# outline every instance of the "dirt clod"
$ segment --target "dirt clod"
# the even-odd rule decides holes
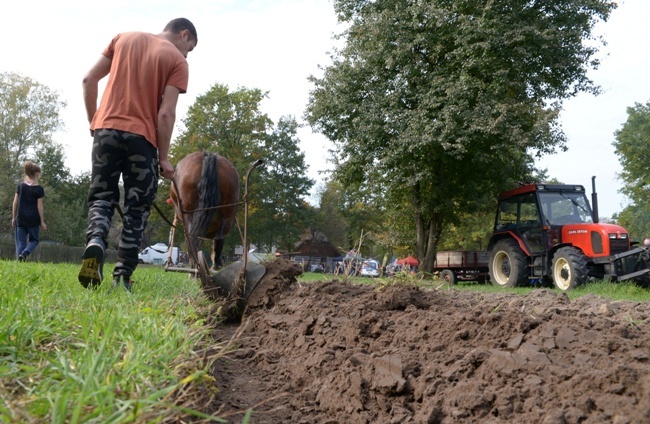
[[[574,300],[552,290],[537,290],[525,296],[449,290],[423,290],[410,286],[393,286],[378,290],[372,285],[353,285],[337,281],[297,284],[289,264],[274,264],[250,301],[240,324],[222,325],[215,330],[216,337],[225,341],[238,329],[237,350],[214,363],[212,370],[219,392],[205,412],[225,414],[235,423],[240,423],[246,410],[253,408],[252,423],[542,423],[650,423],[650,304],[607,300],[592,295]]]

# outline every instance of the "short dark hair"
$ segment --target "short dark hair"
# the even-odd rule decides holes
[[[184,30],[188,30],[192,38],[198,43],[198,38],[196,29],[192,22],[185,18],[177,18],[170,21],[165,27],[162,31],[169,31],[175,34],[177,34]]]

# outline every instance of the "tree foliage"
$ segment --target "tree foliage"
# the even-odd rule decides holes
[[[183,121],[185,127],[171,148],[171,159],[176,162],[191,152],[206,150],[216,152],[229,159],[236,167],[240,175],[244,175],[250,164],[259,159],[267,133],[272,126],[272,122],[268,116],[260,110],[260,102],[269,95],[258,89],[240,88],[231,92],[227,85],[215,84],[204,94],[199,96],[189,110],[187,116]]]
[[[85,244],[85,236],[87,224],[87,214],[88,210],[87,199],[88,190],[90,185],[90,173],[86,172],[76,176],[72,176],[69,169],[65,164],[65,156],[63,148],[57,143],[51,143],[38,150],[35,160],[42,168],[42,178],[40,182],[44,187],[46,195],[43,200],[45,220],[48,226],[48,230],[41,234],[41,238],[57,241],[68,245],[81,246]]]
[[[60,101],[57,93],[27,77],[12,73],[0,73],[0,151],[3,170],[13,172],[15,176],[20,177],[23,161],[27,158],[35,158],[43,149],[52,144],[52,134],[64,126],[58,112],[60,108],[65,107],[65,103]]]
[[[325,182],[319,191],[319,219],[315,225],[319,228],[322,233],[326,235],[329,241],[341,251],[349,251],[352,247],[349,241],[349,225],[346,220],[344,214],[345,207],[344,198],[344,191],[340,183],[334,180],[330,180]]]
[[[616,141],[612,143],[623,169],[620,176],[624,182],[623,193],[635,202],[641,202],[650,203],[650,175],[648,168],[650,161],[650,102],[645,104],[637,103],[632,107],[627,108],[628,118],[621,128],[614,133]]]
[[[255,209],[255,213],[251,218],[250,236],[256,245],[265,247],[268,252],[274,246],[285,251],[291,251],[303,232],[308,228],[314,219],[314,210],[305,200],[314,182],[306,176],[307,170],[304,153],[298,149],[297,123],[293,117],[282,117],[274,130],[269,133],[264,141],[263,148],[265,163],[259,173],[259,179],[262,183],[255,186],[257,191],[251,194],[250,200]]]
[[[642,242],[645,238],[650,237],[650,204],[644,202],[631,204],[624,208],[619,214],[614,217],[616,223],[624,227],[629,232],[631,241]]]
[[[324,69],[323,78],[310,78],[313,87],[305,116],[309,123],[336,144],[335,176],[347,186],[365,180],[384,187],[392,205],[410,204],[415,230],[415,249],[423,270],[430,272],[442,231],[460,209],[471,214],[517,180],[530,180],[534,155],[565,149],[566,140],[557,120],[561,101],[581,91],[598,92],[585,73],[599,64],[593,57],[596,51],[592,30],[597,21],[607,19],[616,3],[599,0],[555,0],[536,2],[516,0],[493,2],[474,0],[431,0],[427,1],[381,0],[337,0],[334,4],[340,20],[349,25],[342,35],[347,44],[332,55],[332,65]]]
[[[446,226],[441,236],[440,250],[487,250],[489,240],[493,230],[494,222],[494,208],[491,207],[482,212],[477,212],[473,214],[463,213],[458,214],[456,223],[450,223],[450,225]]]
[[[380,197],[373,186],[365,184],[355,184],[344,187],[338,180],[328,180],[320,193],[319,218],[316,222],[319,231],[327,236],[329,241],[340,250],[345,252],[354,249],[359,249],[359,240],[363,237],[363,243],[359,251],[362,256],[375,258],[383,256],[389,249],[392,254],[392,246],[386,243],[386,223]]]
[[[650,101],[644,104],[638,103],[627,109],[628,118],[621,128],[614,133],[616,140],[613,145],[622,167],[620,176],[624,183],[621,192],[629,198],[632,204],[624,209],[618,218],[620,224],[624,226],[635,240],[642,240],[650,235],[650,175],[648,168],[650,161]]]
[[[50,174],[45,166],[43,170],[44,176],[42,182],[46,192],[43,202],[45,219],[48,226],[47,231],[40,234],[42,238],[56,241],[72,246],[84,246],[87,227],[87,216],[88,212],[87,197],[91,179],[89,171],[75,176],[69,176],[59,184],[51,182],[56,179],[49,176],[57,174]],[[116,246],[117,242],[112,240],[111,245]]]

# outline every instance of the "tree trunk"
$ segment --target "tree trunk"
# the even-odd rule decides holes
[[[434,214],[429,221],[428,234],[428,241],[425,252],[422,259],[420,259],[420,271],[428,273],[433,273],[436,258],[437,248],[442,230],[443,218],[441,214]]]
[[[422,215],[421,198],[420,185],[418,181],[413,188],[413,193],[414,215],[416,230],[416,256],[419,262],[419,269],[422,265],[422,259],[426,252],[425,246],[426,242],[425,223]]]
[[[442,230],[442,226],[444,221],[442,214],[435,213],[430,217],[424,217],[422,211],[422,203],[419,183],[415,184],[413,192],[413,200],[415,207],[416,239],[416,253],[419,263],[418,270],[421,272],[431,273],[433,272],[437,247]]]

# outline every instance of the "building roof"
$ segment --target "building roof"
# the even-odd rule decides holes
[[[338,249],[320,232],[316,231],[313,238],[311,234],[303,236],[301,240],[296,245],[294,254],[306,256],[314,256],[337,257],[341,255]]]

